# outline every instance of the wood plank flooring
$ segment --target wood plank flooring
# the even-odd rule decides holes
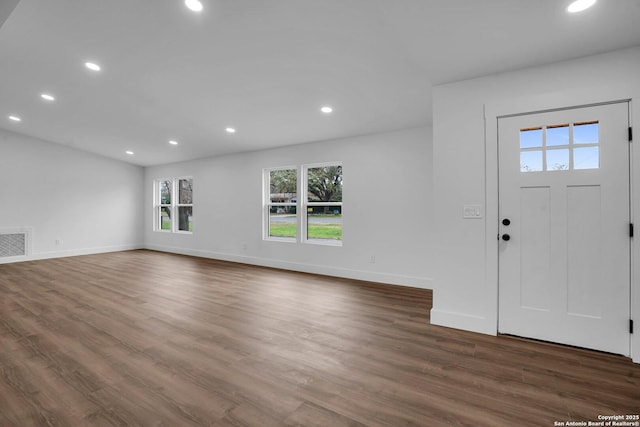
[[[324,277],[142,250],[0,265],[0,426],[152,425],[157,426],[430,426],[453,425],[486,426],[553,426],[555,421],[596,421],[598,415],[640,413],[640,366],[623,357],[506,337],[492,337],[429,325],[430,291]]]

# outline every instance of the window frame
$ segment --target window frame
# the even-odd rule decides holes
[[[174,214],[172,205],[174,199],[173,178],[162,178],[154,180],[153,188],[154,194],[154,231],[166,233],[172,233],[173,224],[172,226]],[[161,187],[161,182],[168,182],[170,183],[169,187],[171,203],[167,204],[162,204]],[[162,229],[162,217],[161,213],[163,208],[169,208],[171,213],[170,220],[170,229]]]
[[[301,174],[299,166],[283,166],[263,169],[263,240],[293,243],[297,243],[300,235],[300,221],[299,214],[300,210],[299,206],[300,198],[300,182]],[[296,170],[296,202],[271,202],[271,171]],[[292,206],[296,208],[296,237],[270,236],[270,228],[271,224],[270,217],[271,208],[275,206]]]
[[[309,239],[308,234],[308,209],[317,206],[340,206],[341,216],[343,216],[344,201],[336,202],[308,201],[308,173],[309,169],[336,166],[343,167],[343,161],[334,161],[330,162],[314,163],[274,167],[263,169],[263,228],[262,232],[264,241],[269,241],[291,243],[297,243],[340,247],[343,246],[344,235],[339,239]],[[280,170],[295,170],[297,182],[296,195],[296,202],[271,202],[270,181],[272,171],[277,171]],[[296,221],[297,225],[295,237],[286,237],[270,236],[270,211],[273,206],[294,206],[296,209]]]
[[[343,168],[343,164],[340,160],[335,162],[328,162],[305,164],[302,165],[302,186],[301,190],[302,196],[302,205],[300,211],[300,223],[301,231],[300,238],[302,243],[308,244],[343,247],[343,236],[339,239],[309,239],[308,234],[308,208],[316,206],[340,206],[341,218],[343,215],[343,201],[337,202],[310,202],[308,199],[309,194],[308,189],[308,173],[309,169],[335,166],[339,166]],[[342,229],[344,230],[343,226],[341,225]]]
[[[194,231],[184,230],[179,230],[178,218],[180,207],[191,207],[193,215],[193,196],[190,204],[180,203],[179,194],[179,185],[181,180],[191,180],[192,190],[193,193],[193,184],[194,180],[192,176],[181,176],[179,177],[163,178],[155,179],[153,184],[154,196],[154,206],[153,213],[154,217],[153,224],[153,231],[158,232],[167,233],[184,234],[191,235]],[[170,204],[162,204],[160,185],[161,182],[170,182],[171,200]],[[161,212],[163,208],[169,208],[171,213],[170,229],[162,229]]]
[[[173,217],[173,227],[174,233],[185,234],[192,234],[193,231],[179,229],[179,211],[181,207],[191,207],[192,216],[193,218],[193,177],[189,176],[183,176],[174,178],[174,186],[175,196],[173,200],[174,202],[175,215]],[[180,203],[180,180],[191,180],[191,192],[192,190],[191,199],[191,203],[188,204]]]

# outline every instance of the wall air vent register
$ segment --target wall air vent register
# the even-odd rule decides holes
[[[17,230],[0,230],[0,259],[3,259],[17,257],[25,257],[29,254],[30,231],[23,229]]]

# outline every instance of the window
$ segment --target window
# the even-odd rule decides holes
[[[304,167],[304,178],[306,186],[304,199],[306,203],[305,210],[305,237],[307,241],[331,243],[329,242],[340,242],[342,238],[342,166],[337,164],[310,166]]]
[[[555,171],[589,169],[596,169],[600,168],[599,149],[599,123],[596,121],[558,124],[541,127],[520,129],[520,166],[521,172]]]
[[[265,175],[267,183],[266,226],[266,237],[272,238],[295,241],[297,236],[298,223],[297,216],[297,193],[298,189],[297,182],[297,168],[283,168],[281,169],[267,170]]]
[[[189,233],[193,231],[193,178],[173,178],[157,180],[154,186],[155,201],[154,216],[154,231],[177,232],[184,232]]]
[[[172,231],[172,200],[173,180],[162,180],[157,183],[159,203],[158,208],[156,208],[156,213],[157,219],[156,226],[158,230],[168,231]]]
[[[268,240],[314,243],[340,246],[342,242],[342,165],[338,163],[330,163],[268,169],[264,170],[265,197],[264,230],[264,238]]]

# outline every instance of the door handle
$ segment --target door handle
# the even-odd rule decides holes
[[[509,241],[510,239],[510,235],[508,234],[503,234],[502,236],[502,240],[505,241]]]

